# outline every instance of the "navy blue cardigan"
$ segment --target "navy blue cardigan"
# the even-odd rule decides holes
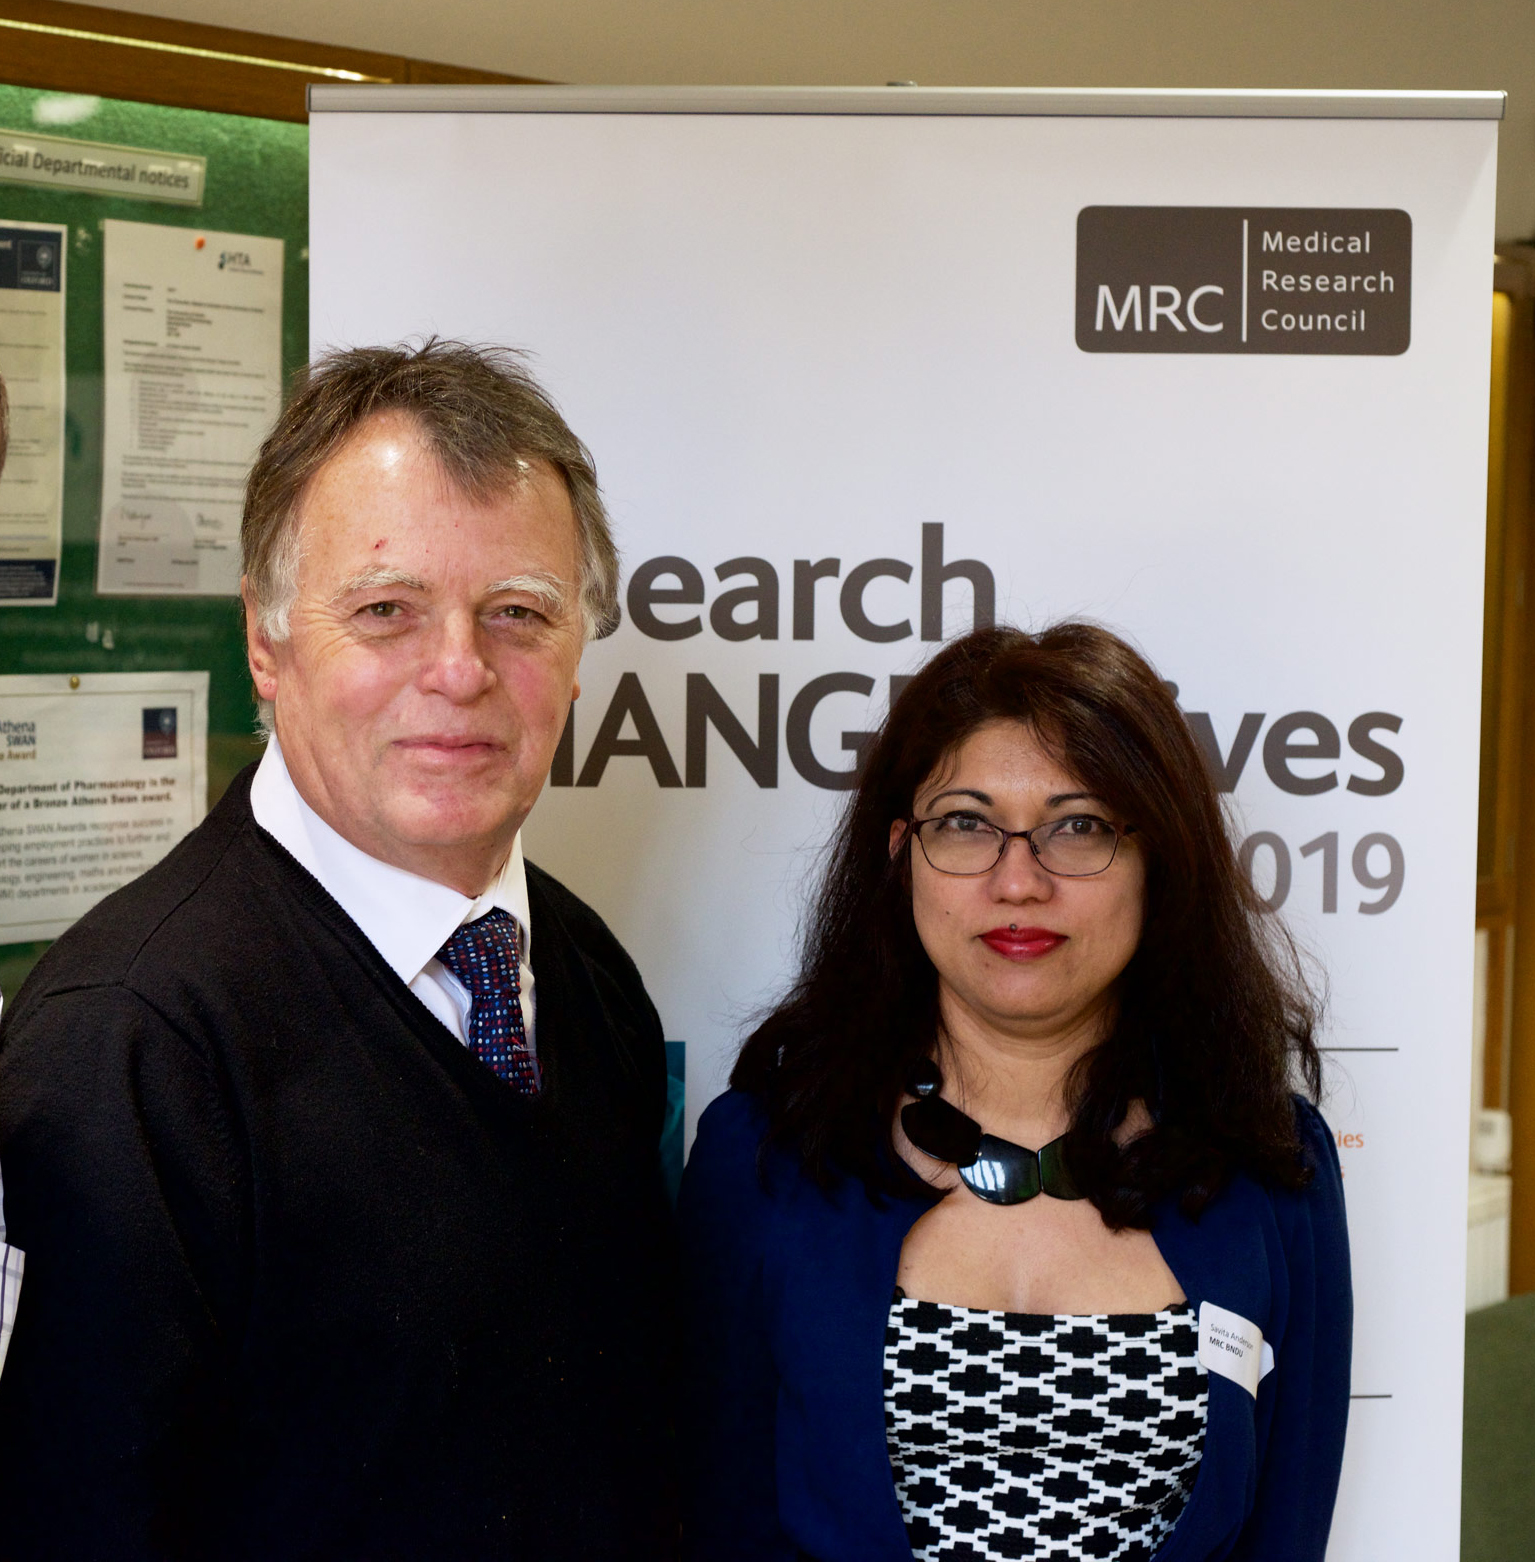
[[[696,1562],[911,1562],[886,1448],[882,1380],[885,1329],[903,1239],[932,1198],[888,1199],[877,1206],[853,1178],[828,1195],[809,1182],[786,1150],[769,1154],[760,1177],[757,1158],[765,1122],[752,1099],[731,1091],[705,1111],[683,1182],[680,1205],[688,1273],[691,1414],[686,1549]],[[1154,1562],[1322,1562],[1339,1477],[1348,1409],[1352,1303],[1341,1177],[1333,1138],[1315,1109],[1301,1101],[1298,1120],[1316,1176],[1302,1193],[1275,1191],[1240,1176],[1193,1222],[1168,1201],[1158,1210],[1151,1234],[1192,1305],[1208,1300],[1258,1325],[1276,1364],[1253,1397],[1235,1381],[1210,1373],[1206,1438],[1194,1494]]]

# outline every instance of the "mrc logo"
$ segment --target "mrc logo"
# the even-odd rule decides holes
[[[1406,351],[1410,341],[1412,227],[1408,213],[1395,209],[1118,207],[1094,206],[1079,212],[1077,230],[1076,341],[1082,351],[1098,353],[1167,353],[1393,355]]]
[[[1146,285],[1145,329],[1155,335],[1160,317],[1165,330],[1183,332],[1192,329],[1208,334],[1217,334],[1226,331],[1228,321],[1219,300],[1224,300],[1226,289],[1222,284],[1206,283],[1193,289],[1184,300],[1178,287],[1162,283]],[[1142,287],[1139,283],[1128,284],[1122,300],[1116,303],[1112,287],[1107,283],[1099,283],[1093,330],[1101,334],[1105,328],[1105,320],[1118,333],[1128,329],[1137,334],[1143,330]],[[1207,298],[1206,313],[1213,318],[1202,317],[1198,308]]]

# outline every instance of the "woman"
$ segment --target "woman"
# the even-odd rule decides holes
[[[704,1114],[681,1197],[691,1319],[689,1552],[695,1559],[964,1562],[1004,1558],[1321,1561],[1336,1491],[1348,1401],[1351,1304],[1340,1174],[1332,1136],[1293,1082],[1319,1093],[1314,1009],[1285,941],[1240,873],[1217,799],[1171,694],[1139,654],[1101,627],[1069,622],[1032,636],[1010,628],[981,630],[948,646],[905,688],[873,746],[828,864],[797,985],[745,1044],[727,1093]]]

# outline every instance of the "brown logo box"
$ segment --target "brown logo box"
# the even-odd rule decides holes
[[[1407,212],[1391,209],[1135,207],[1091,206],[1078,213],[1077,239],[1076,342],[1086,352],[1398,355],[1410,344],[1412,224]]]

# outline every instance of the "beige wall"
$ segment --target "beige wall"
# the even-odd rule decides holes
[[[1436,89],[1504,89],[1510,94],[1500,153],[1498,234],[1507,239],[1535,236],[1535,0],[1143,0],[322,0],[108,0],[124,9],[579,83],[869,84],[907,78],[928,85],[1014,85]]]

